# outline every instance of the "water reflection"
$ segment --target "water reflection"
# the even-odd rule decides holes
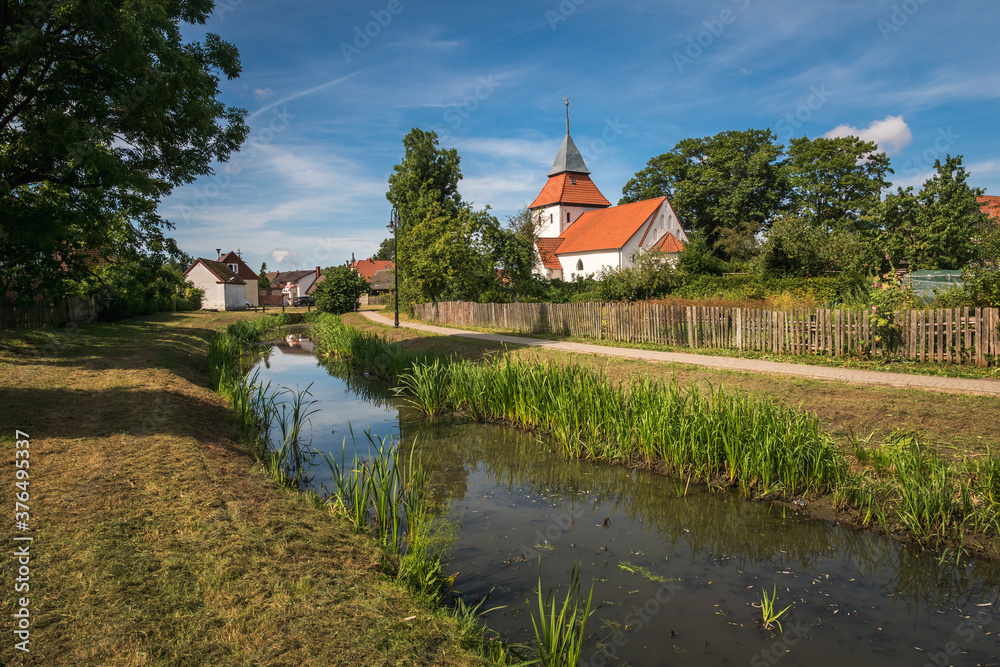
[[[635,665],[749,663],[773,646],[777,638],[755,626],[762,589],[777,588],[779,606],[794,605],[783,622],[799,628],[806,640],[795,639],[791,664],[925,664],[928,656],[955,641],[964,652],[956,664],[990,663],[997,649],[992,617],[975,616],[993,610],[1000,573],[995,563],[980,560],[965,568],[949,565],[884,538],[802,518],[777,508],[698,488],[685,495],[683,484],[648,472],[563,459],[535,435],[507,428],[444,418],[428,420],[387,395],[386,388],[370,377],[351,375],[344,364],[318,365],[296,348],[278,343],[262,374],[282,385],[314,383],[314,395],[323,411],[313,418],[313,444],[318,450],[339,452],[348,424],[356,434],[370,427],[377,435],[395,433],[432,468],[432,496],[460,525],[450,571],[457,572],[456,590],[471,602],[488,595],[505,609],[491,614],[489,625],[517,642],[532,634],[529,616],[540,561],[548,586],[566,582],[573,563],[582,562],[584,580],[594,580],[598,609],[588,650],[590,664],[613,664],[606,652]],[[958,631],[971,618],[986,624],[969,635]],[[665,603],[657,597],[667,585],[678,587]],[[656,607],[656,613],[639,622],[636,611]],[[623,637],[624,645],[612,643],[612,637]],[[317,468],[316,484],[326,482]]]

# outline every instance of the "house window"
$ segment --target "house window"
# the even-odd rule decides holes
[[[229,264],[227,265],[233,272],[238,274],[238,265],[236,264]]]
[[[577,271],[583,271],[584,268],[583,263],[581,258],[577,263],[576,268]]]

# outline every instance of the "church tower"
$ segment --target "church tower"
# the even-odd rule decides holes
[[[591,179],[589,171],[580,152],[573,141],[569,131],[568,99],[566,102],[566,135],[551,167],[548,173],[548,180],[529,208],[540,221],[539,238],[557,238],[586,211],[610,207],[610,203],[598,189]]]

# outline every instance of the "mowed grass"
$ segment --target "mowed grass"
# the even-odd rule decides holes
[[[237,441],[226,401],[210,390],[204,363],[208,338],[222,326],[251,314],[183,312],[110,325],[85,325],[73,330],[0,331],[0,443],[4,542],[10,545],[14,504],[14,429],[31,434],[30,521],[31,549],[31,652],[15,651],[10,637],[0,645],[0,664],[49,665],[349,665],[480,664],[481,660],[467,650],[457,622],[420,604],[392,577],[383,552],[368,536],[356,534],[345,520],[321,511],[252,468],[246,450]],[[15,560],[0,560],[3,609],[14,609]]]
[[[658,363],[585,354],[571,354],[534,347],[508,346],[496,342],[431,334],[383,326],[354,314],[343,317],[354,328],[378,332],[408,348],[424,351],[437,350],[445,356],[474,360],[505,352],[519,360],[573,364],[605,373],[612,382],[618,383],[641,377],[661,381],[674,380],[682,386],[696,385],[703,391],[726,389],[765,395],[784,406],[813,414],[844,451],[850,451],[851,435],[882,441],[894,433],[914,436],[924,446],[952,459],[1000,452],[1000,397],[940,393],[914,389],[852,385],[845,383],[754,373],[713,369],[684,364]]]

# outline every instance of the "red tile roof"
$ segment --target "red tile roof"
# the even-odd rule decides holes
[[[374,260],[370,259],[356,260],[352,266],[357,272],[367,280],[371,281],[377,271],[388,269],[394,269],[395,266],[393,262],[388,260]]]
[[[978,202],[985,205],[981,206],[981,211],[988,214],[990,218],[1000,218],[1000,196],[982,196],[978,198]]]
[[[683,251],[685,246],[684,243],[671,233],[668,233],[652,246],[663,252],[668,253],[678,253]]]
[[[554,270],[561,270],[561,265],[555,253],[563,242],[563,238],[538,238],[536,244],[542,263],[547,269]]]
[[[562,233],[563,242],[557,251],[559,255],[600,250],[619,249],[654,215],[667,198],[663,197],[597,210],[585,212]]]
[[[530,209],[557,203],[605,207],[610,207],[610,203],[597,188],[588,175],[576,173],[567,173],[563,172],[550,177],[536,199],[529,205]]]

